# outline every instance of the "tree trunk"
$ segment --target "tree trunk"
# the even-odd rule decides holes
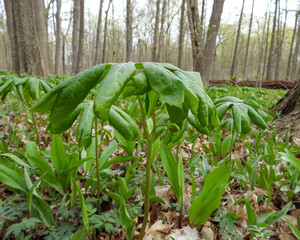
[[[291,80],[291,62],[293,54],[293,50],[295,35],[296,35],[298,19],[299,15],[299,12],[296,12],[295,17],[295,22],[292,38],[290,46],[290,50],[288,59],[287,68],[286,76],[287,80]]]
[[[80,0],[74,0],[73,15],[73,23],[72,42],[72,73],[75,74],[76,72],[77,63],[78,59],[79,42],[80,30]]]
[[[276,0],[275,5],[275,10],[274,14],[273,23],[271,39],[269,54],[269,56],[267,70],[266,80],[271,80],[273,79],[275,67],[274,64],[275,51],[274,44],[276,32],[276,22],[277,18],[278,2],[280,0]]]
[[[191,37],[192,52],[193,58],[193,65],[194,71],[201,72],[202,72],[202,43],[201,45],[202,39],[202,29],[199,24],[200,20],[199,17],[198,4],[197,0],[187,0],[187,5],[188,15],[189,25]]]
[[[55,56],[55,75],[60,75],[62,71],[62,55],[61,30],[61,19],[60,15],[61,7],[61,0],[56,0],[57,5],[56,20],[56,37]]]
[[[292,60],[291,77],[292,80],[297,78],[299,76],[296,76],[297,68],[297,64],[299,55],[300,39],[300,22],[298,17],[298,24],[297,37],[296,41],[295,46],[294,52]]]
[[[235,79],[236,79],[236,75],[237,61],[237,57],[239,41],[240,33],[242,22],[244,6],[245,0],[243,0],[242,6],[240,14],[239,22],[238,27],[236,40],[235,45],[232,64],[231,68],[230,77],[230,78]]]
[[[247,42],[246,49],[244,64],[243,78],[245,79],[246,78],[247,68],[248,56],[250,41],[252,26],[253,16],[254,4],[255,0],[253,0],[252,4],[252,8],[250,20],[249,27]]]
[[[162,48],[163,43],[164,29],[165,14],[166,10],[167,0],[163,0],[163,5],[161,15],[161,22],[159,36],[158,45],[158,49],[157,58],[156,58],[158,62],[161,62],[161,54],[163,49]]]
[[[132,44],[133,40],[132,31],[132,0],[127,0],[126,11],[126,60],[124,61],[128,62],[133,61],[132,50]]]
[[[178,54],[178,60],[177,64],[179,68],[182,68],[183,49],[184,37],[184,32],[185,14],[185,8],[186,0],[182,0],[181,10],[180,25],[179,35]]]
[[[264,52],[265,38],[265,32],[267,17],[267,12],[266,10],[264,21],[263,31],[262,33],[261,42],[258,38],[259,46],[259,61],[257,71],[256,80],[260,81],[260,85],[263,79],[263,64],[264,56],[265,50]],[[259,39],[259,35],[258,33],[258,37]]]
[[[5,1],[5,7],[8,16],[7,21],[7,26],[9,30],[10,38],[14,40],[11,43],[13,62],[14,69],[16,73],[20,73],[25,72],[32,75],[37,75],[44,76],[48,74],[42,49],[40,39],[42,24],[45,23],[45,18],[42,18],[41,22],[38,22],[39,16],[40,18],[39,11],[45,12],[42,8],[42,4],[35,5],[35,0],[16,0],[14,1]]]
[[[156,13],[155,24],[153,40],[152,53],[152,61],[155,62],[157,61],[157,53],[156,55],[157,51],[158,39],[159,23],[160,9],[160,0],[156,0]]]
[[[103,0],[100,0],[100,4],[98,18],[97,29],[96,38],[96,42],[95,51],[94,60],[93,64],[95,65],[99,64],[99,52],[101,51],[99,51],[101,35],[102,25],[102,12],[103,4]]]
[[[264,56],[263,66],[262,77],[263,79],[265,76],[266,71],[267,55],[268,51],[269,37],[270,23],[271,17],[271,13],[269,10],[269,13],[267,25],[266,41],[266,44]],[[273,0],[270,0],[270,6],[272,1]],[[262,78],[261,80],[263,80]]]
[[[108,14],[112,0],[110,0],[108,6],[107,10],[105,12],[105,19],[104,34],[103,47],[102,51],[103,49],[102,56],[102,63],[105,63],[106,51],[106,46],[107,34]]]
[[[213,65],[216,47],[216,42],[217,34],[219,29],[221,18],[222,13],[225,0],[214,0],[213,9],[211,15],[210,21],[207,34],[205,47],[203,57],[203,62],[202,77],[204,84],[208,84],[209,80],[212,78],[213,70]]]
[[[16,70],[17,68],[15,59],[17,58],[16,54],[15,37],[14,25],[13,16],[12,1],[10,0],[4,0],[6,16],[7,31],[8,31],[9,38],[10,54],[12,63],[11,64],[12,68],[9,70]]]
[[[75,73],[79,73],[81,70],[83,66],[82,67],[83,62],[83,58],[84,52],[83,53],[84,37],[84,0],[80,0],[80,23],[79,36],[78,51],[77,62],[76,66]]]

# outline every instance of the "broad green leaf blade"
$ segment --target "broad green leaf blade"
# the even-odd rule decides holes
[[[213,212],[215,210],[219,207],[221,198],[224,192],[225,192],[225,188],[228,182],[231,172],[231,167],[223,165],[213,170],[205,179],[204,185],[199,195],[196,200],[192,204],[189,213],[189,220],[192,225],[201,225],[207,221],[210,216]]]
[[[110,110],[109,113],[109,118],[108,118],[110,125],[114,127],[122,136],[130,141],[132,141],[136,139],[140,134],[139,128],[137,126],[130,116],[121,109],[113,105]]]
[[[26,192],[24,177],[20,176],[17,172],[3,165],[0,165],[0,182],[1,182],[9,188],[14,190],[15,189],[21,191],[21,193],[25,194]]]
[[[38,197],[33,196],[32,201],[32,207],[34,207],[38,212],[41,218],[45,224],[48,228],[54,226],[55,226],[55,222],[52,213],[52,211],[49,205],[42,199]]]
[[[160,146],[160,155],[162,164],[168,176],[170,182],[178,200],[180,199],[182,194],[182,190],[179,182],[180,180],[178,174],[178,166],[176,161],[175,160],[173,155],[166,145],[162,142]]]
[[[110,165],[114,164],[115,163],[119,163],[129,161],[135,160],[140,158],[133,156],[127,156],[119,155],[121,156],[117,156],[105,163],[102,167],[104,169],[106,169],[110,167]]]
[[[110,156],[115,152],[118,146],[118,143],[115,141],[113,141],[101,154],[100,158],[99,159],[99,168],[100,170],[104,169],[103,166],[105,166],[105,165],[108,161]]]
[[[135,74],[136,70],[133,63],[123,63],[117,64],[112,66],[100,85],[95,99],[94,106],[94,112],[96,117],[102,119],[103,122],[107,121],[109,116],[109,111],[111,107],[118,98],[124,88],[128,82],[133,76]]]
[[[76,132],[77,132],[76,136],[78,143],[79,146],[84,146],[86,149],[91,144],[92,134],[94,118],[93,106],[93,102],[91,101],[90,101],[86,104],[84,104],[84,110],[79,120],[78,127],[77,125]]]
[[[47,94],[36,103],[30,111],[36,111],[44,113],[51,110],[50,117],[50,124],[56,124],[64,120],[86,97],[92,88],[93,88],[102,80],[110,66],[109,64],[101,64],[87,69],[52,88]]]
[[[122,93],[122,95],[124,98],[128,97],[132,95],[142,95],[146,93],[151,90],[151,88],[149,84],[146,76],[144,72],[144,71],[133,76],[131,80],[128,84],[124,89]]]
[[[87,229],[89,225],[89,221],[86,207],[83,195],[80,188],[79,187],[77,183],[75,183],[75,186],[78,193],[80,206],[81,208],[82,219],[85,227]]]
[[[184,93],[185,89],[184,85],[180,79],[170,71],[166,69],[161,66],[154,63],[143,63],[145,73],[147,77],[149,83],[151,87],[155,92],[159,93],[161,99],[170,105],[175,106],[181,108],[184,101]]]
[[[51,89],[52,88],[51,85],[50,85],[45,81],[41,79],[40,82],[41,85],[45,93],[48,93]]]
[[[39,89],[40,83],[40,79],[36,77],[30,77],[26,83],[26,88],[27,88],[30,95],[33,100],[35,100],[39,99],[40,94]]]
[[[247,214],[249,225],[255,225],[257,221],[255,210],[253,208],[249,200],[250,199],[245,199],[245,203]]]
[[[51,145],[51,163],[55,169],[58,175],[64,170],[68,167],[69,159],[69,157],[65,151],[65,149],[62,141],[60,136],[58,135],[53,135]]]
[[[55,134],[59,134],[64,132],[68,130],[73,124],[84,107],[85,105],[84,103],[80,103],[74,110],[74,111],[69,114],[63,121],[59,122],[50,123],[49,127],[51,132]]]
[[[248,107],[248,114],[250,117],[253,123],[262,129],[269,129],[268,125],[266,123],[263,118],[259,115],[259,113],[252,108],[250,107]]]
[[[122,226],[124,229],[125,230],[127,239],[132,239],[134,235],[135,231],[135,226],[136,222],[132,219],[130,217],[127,211],[125,202],[124,198],[121,198],[121,204],[119,210],[120,215],[120,219]]]
[[[290,202],[284,207],[283,207],[281,211],[273,212],[266,213],[262,215],[257,218],[257,225],[262,224],[264,224],[265,229],[266,228],[279,220],[287,213],[291,206],[292,202]]]
[[[72,237],[71,240],[82,240],[83,237],[85,232],[85,227],[75,232]]]
[[[288,160],[298,171],[300,174],[300,160],[295,157],[288,149],[285,149],[285,153],[281,152],[280,151],[280,155],[286,158],[286,160]]]
[[[284,219],[291,229],[297,239],[300,239],[300,232],[293,224],[288,221],[288,219],[284,218],[286,219]]]

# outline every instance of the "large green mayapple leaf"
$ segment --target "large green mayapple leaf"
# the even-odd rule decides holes
[[[215,100],[215,106],[216,106],[219,119],[221,120],[228,111],[232,108],[232,113],[234,126],[238,133],[242,133],[247,134],[251,129],[251,122],[259,127],[263,129],[268,129],[268,126],[265,120],[269,120],[266,113],[262,111],[260,105],[253,100],[249,101],[250,100],[241,100],[234,97],[228,96],[220,99]]]
[[[33,106],[32,111],[38,111],[44,113],[50,110],[50,123],[55,125],[64,120],[86,97],[92,88],[94,88],[103,78],[109,69],[110,65],[108,64],[101,64],[87,69],[65,81],[59,84],[49,91],[47,95],[42,98]]]
[[[113,65],[108,73],[102,81],[100,85],[95,99],[94,106],[94,112],[96,117],[101,119],[104,122],[108,120],[109,113],[110,109],[113,104],[119,97],[122,91],[125,87],[129,81],[134,75],[136,73],[136,69],[133,62],[128,63],[122,63]]]

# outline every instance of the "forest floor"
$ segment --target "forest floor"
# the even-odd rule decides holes
[[[166,173],[158,158],[153,169],[155,176],[155,194],[167,203],[152,202],[145,239],[149,240],[171,239],[182,240],[215,239],[271,239],[290,240],[297,239],[287,221],[299,229],[300,223],[300,173],[280,153],[287,149],[297,155],[299,162],[300,144],[300,129],[294,127],[295,122],[300,120],[295,115],[295,121],[281,119],[268,123],[270,130],[261,131],[255,126],[247,136],[240,136],[235,142],[230,160],[236,164],[222,198],[220,206],[202,226],[192,226],[189,221],[188,211],[195,197],[193,191],[194,186],[197,195],[203,187],[206,177],[216,166],[215,162],[229,156],[230,153],[220,154],[221,148],[214,137],[195,134],[194,129],[187,130],[179,147],[185,169],[185,176],[183,197],[184,207],[182,222],[180,224],[179,206],[176,196],[166,177]],[[31,219],[25,197],[0,182],[0,239],[72,239],[73,233],[83,225],[79,202],[72,209],[68,201],[69,193],[64,196],[51,187],[52,194],[43,188],[42,197],[50,206],[55,220],[56,228],[51,230],[40,221],[28,221]],[[113,178],[105,176],[107,182],[103,183],[108,190],[102,192],[101,197],[102,201],[101,209],[104,219],[100,217],[96,218],[94,203],[95,195],[92,190],[84,190],[87,182],[87,174],[83,169],[79,169],[76,182],[83,191],[91,229],[91,239],[126,239],[126,235],[119,221],[119,214],[115,203],[107,194],[117,182],[118,177],[126,177],[130,162],[111,165],[109,171],[113,173]],[[13,93],[8,96],[8,100],[0,106],[0,137],[1,141],[0,152],[5,153],[13,153],[18,156],[25,159],[25,147],[28,142],[36,140],[33,121],[27,107],[21,104]],[[267,110],[273,105],[284,95],[284,91],[220,86],[207,89],[208,94],[213,98],[231,95],[244,99],[254,99]],[[134,239],[138,237],[143,217],[142,187],[139,183],[144,178],[143,165],[146,155],[143,147],[135,147],[134,156],[141,158],[141,165],[137,165],[136,170],[128,187],[132,189],[136,186],[134,193],[128,200],[126,204],[129,213],[136,223]],[[51,146],[51,136],[46,129],[47,116],[36,116],[41,147],[46,158]],[[71,153],[77,142],[72,130],[63,134],[67,152]],[[102,148],[106,149],[113,140],[115,135],[113,130],[109,125],[104,128],[110,132]],[[195,165],[194,180],[191,176],[190,167],[191,159],[200,152],[198,163]],[[119,145],[117,149],[109,158],[127,154]],[[264,213],[277,212],[278,216],[272,216],[276,221],[272,222]],[[220,134],[222,142],[231,133],[223,129]],[[292,203],[284,217],[280,215],[282,210],[288,203]],[[30,177],[34,182],[42,178],[32,173]],[[252,178],[254,170],[257,174]],[[173,148],[174,154],[177,149]],[[19,164],[18,168],[23,169]]]

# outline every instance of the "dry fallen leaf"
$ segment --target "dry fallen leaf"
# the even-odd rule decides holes
[[[164,223],[160,220],[158,220],[158,221],[154,223],[146,233],[145,236],[153,234],[158,235],[164,235],[168,234],[171,230],[174,224],[173,223],[171,224],[162,224]]]
[[[173,238],[177,240],[200,240],[200,239],[198,235],[198,231],[196,229],[192,229],[188,226],[186,226],[181,229],[178,229],[172,230],[171,234],[166,237],[166,239],[171,239]]]

